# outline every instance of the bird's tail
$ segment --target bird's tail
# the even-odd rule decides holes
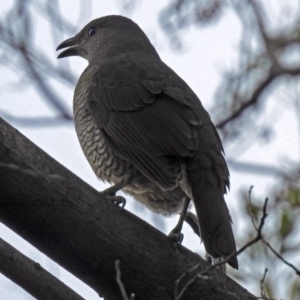
[[[224,192],[224,187],[221,186],[218,178],[213,169],[207,168],[198,168],[193,170],[189,170],[187,175],[191,190],[193,200],[199,222],[200,231],[203,242],[207,252],[210,255],[214,258],[225,258],[236,251],[236,247],[231,225],[231,218],[223,196]],[[231,267],[238,269],[238,263],[236,255],[227,262]]]

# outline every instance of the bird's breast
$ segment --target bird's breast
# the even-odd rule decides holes
[[[118,183],[125,179],[124,177],[133,176],[135,171],[133,166],[128,162],[115,156],[112,150],[107,143],[99,127],[98,127],[94,117],[87,107],[88,100],[84,89],[83,89],[75,94],[73,106],[75,128],[82,149],[97,177],[104,181],[112,183]]]
[[[88,94],[87,89],[83,83],[79,83],[82,84],[76,88],[73,105],[74,119],[76,132],[82,149],[93,170],[99,179],[114,184],[130,179],[130,183],[122,190],[132,196],[137,200],[143,203],[150,209],[158,213],[168,215],[180,211],[185,194],[181,188],[176,188],[172,191],[162,191],[156,183],[152,182],[145,176],[129,161],[127,161],[115,155],[109,144],[107,142],[92,112],[88,107]]]

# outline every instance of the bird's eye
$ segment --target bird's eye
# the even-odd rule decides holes
[[[97,31],[98,28],[93,26],[94,27],[90,27],[88,31],[88,35],[90,36],[94,35]]]

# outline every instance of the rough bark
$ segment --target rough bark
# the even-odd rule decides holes
[[[40,266],[40,265],[24,255],[23,254],[0,238],[0,272],[20,286],[30,294],[37,299],[50,300],[84,300],[84,299],[54,276]]]
[[[61,165],[0,118],[0,221],[13,230],[49,257],[86,283],[107,300],[123,299],[116,278],[115,260],[121,261],[121,279],[129,296],[133,292],[137,299],[151,300],[174,299],[176,281],[184,272],[199,263],[200,270],[208,266],[206,261],[182,246],[175,247],[166,236],[136,216],[125,210],[121,210],[91,187]],[[228,277],[214,269],[208,274],[209,278],[200,278],[191,285],[180,299],[224,300],[240,299],[257,299]],[[179,291],[191,277],[189,273],[179,287]]]

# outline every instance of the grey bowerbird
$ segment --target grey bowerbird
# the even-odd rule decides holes
[[[229,174],[220,138],[207,112],[194,92],[176,73],[163,62],[145,34],[138,25],[128,18],[113,15],[104,17],[91,21],[75,36],[61,43],[56,50],[67,48],[57,57],[80,56],[88,60],[89,64],[78,81],[74,95],[74,115],[76,131],[83,151],[92,168],[99,178],[115,185],[107,191],[112,194],[121,189],[156,213],[166,215],[181,213],[180,221],[171,233],[176,236],[180,231],[191,199],[193,200],[199,223],[200,234],[207,252],[212,258],[224,258],[237,251],[231,225],[231,218],[224,197],[229,184]],[[237,258],[233,257],[227,262],[234,268],[238,268]]]

